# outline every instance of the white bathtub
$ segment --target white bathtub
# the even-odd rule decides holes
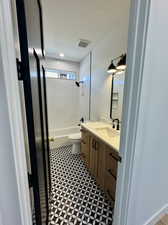
[[[71,127],[59,129],[54,130],[50,130],[49,132],[49,136],[55,138],[68,136],[72,134],[79,133],[80,131],[80,126],[75,126],[77,127]]]

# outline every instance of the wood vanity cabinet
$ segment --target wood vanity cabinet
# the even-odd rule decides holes
[[[104,175],[105,161],[105,157],[104,144],[98,139],[93,136],[91,136],[90,149],[90,171],[92,174],[94,176],[101,187],[104,188]]]
[[[99,150],[98,161],[98,170],[97,177],[97,181],[102,188],[104,189],[105,179],[104,173],[105,169],[105,146],[103,142],[99,142],[99,146],[100,146]]]
[[[100,139],[96,137],[90,132],[82,128],[81,133],[82,131],[81,151],[81,155],[84,160],[86,164],[86,165],[91,173],[96,179],[97,182],[105,192],[110,201],[114,204],[115,200],[117,173],[118,163],[121,159],[116,151],[111,147],[110,147],[106,144]]]

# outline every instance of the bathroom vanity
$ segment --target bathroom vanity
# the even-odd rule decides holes
[[[112,129],[110,125],[105,123],[99,122],[89,122],[81,125],[81,131],[82,136],[81,143],[81,156],[85,162],[86,165],[92,175],[96,178],[97,182],[100,186],[105,192],[113,205],[115,201],[116,184],[117,174],[118,162],[122,161],[119,153],[119,149],[120,135],[119,131]]]

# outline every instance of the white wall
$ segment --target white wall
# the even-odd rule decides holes
[[[10,130],[9,118],[7,105],[7,101],[3,76],[2,65],[0,60],[0,106],[1,104],[0,111],[0,165],[0,180],[1,178],[0,185],[0,224],[7,225],[11,225],[11,224],[15,225],[22,224],[21,219],[19,203],[18,197],[18,193],[16,177],[16,172],[14,164],[14,161],[12,141]]]
[[[121,72],[123,73],[116,74],[114,78],[113,94],[114,92],[113,98],[116,98],[117,100],[118,101],[113,101],[113,105],[112,103],[113,108],[112,113],[112,117],[113,119],[118,118],[121,122],[122,118],[122,114],[123,102],[124,83],[125,79],[125,72]],[[117,92],[118,96],[118,100],[115,95]]]
[[[79,88],[75,85],[75,81],[69,80],[64,80],[58,79],[48,78],[46,79],[47,89],[47,96],[48,110],[49,128],[49,132],[51,136],[60,135],[66,134],[71,128],[72,127],[76,127],[78,124],[80,119],[79,114]],[[64,61],[51,59],[46,59],[45,63],[45,67],[48,68],[57,69],[76,72],[79,77],[79,63],[72,62],[68,61]]]
[[[80,116],[84,118],[84,120],[89,120],[89,113],[90,95],[90,54],[89,54],[81,61],[80,66],[80,80],[85,82],[82,85],[81,83],[80,92]]]
[[[92,51],[92,71],[91,76],[92,74],[91,83],[92,88],[91,91],[91,120],[97,120],[104,119],[109,120],[110,116],[110,108],[111,86],[111,81],[112,77],[108,74],[107,73],[107,69],[112,59],[126,52],[127,45],[128,25],[128,17],[124,18],[123,17],[123,22],[117,26],[116,27],[112,27],[113,32],[109,33],[102,41],[96,44]],[[85,64],[86,70],[85,68],[86,72],[87,70],[88,65]],[[88,59],[83,59],[86,60]]]
[[[93,49],[92,56],[93,54],[92,61],[92,106],[91,113],[92,111],[91,118],[94,120],[98,120],[102,118],[109,119],[110,107],[111,84],[111,76],[107,73],[107,69],[112,59],[121,54],[125,52],[126,52],[127,45],[128,25],[128,18],[122,18],[126,20],[125,21],[124,26],[119,26],[102,41]]]
[[[156,0],[152,0],[151,4],[148,29],[147,34],[147,43],[145,55],[145,61],[143,71],[143,75],[141,95],[139,113],[136,142],[135,147],[134,165],[133,178],[131,186],[131,192],[129,204],[129,211],[127,221],[128,225],[135,225],[153,224],[152,219],[165,210],[168,214],[168,181],[167,177],[168,167],[168,134],[167,130],[168,124],[168,106],[167,102],[168,96],[168,74],[167,70],[168,48],[167,42],[168,38],[167,22],[168,20],[168,2],[164,1],[160,2]]]

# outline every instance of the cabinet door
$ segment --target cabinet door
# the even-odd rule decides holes
[[[81,148],[81,154],[85,162],[87,167],[89,168],[90,160],[90,153],[89,155],[90,149],[90,137],[89,133],[85,130],[82,129],[81,131],[82,133]]]
[[[87,148],[85,146],[86,144],[82,138],[81,143],[81,155],[84,159],[86,154],[85,152],[85,148]]]
[[[95,138],[95,142],[94,155],[94,175],[96,178],[97,180],[98,174],[98,165],[99,153],[100,145],[99,140],[98,142]]]
[[[85,154],[86,149],[85,136],[85,130],[81,129],[81,138],[82,136],[81,141],[81,155],[85,160],[85,158],[86,152]]]
[[[95,159],[95,140],[93,136],[91,136],[90,147],[90,164],[89,168],[92,175],[94,175],[94,169],[95,165],[93,164],[95,164],[94,160],[95,161],[94,157]]]
[[[89,160],[88,147],[89,147],[87,143],[83,140],[81,140],[81,155],[86,164],[86,165],[89,169]]]
[[[98,161],[99,147],[99,143],[94,136],[91,137],[90,148],[90,171],[92,175],[96,178],[97,178],[98,174]]]
[[[98,157],[98,167],[97,180],[99,184],[102,188],[104,188],[105,172],[105,145],[101,142],[99,142]]]

